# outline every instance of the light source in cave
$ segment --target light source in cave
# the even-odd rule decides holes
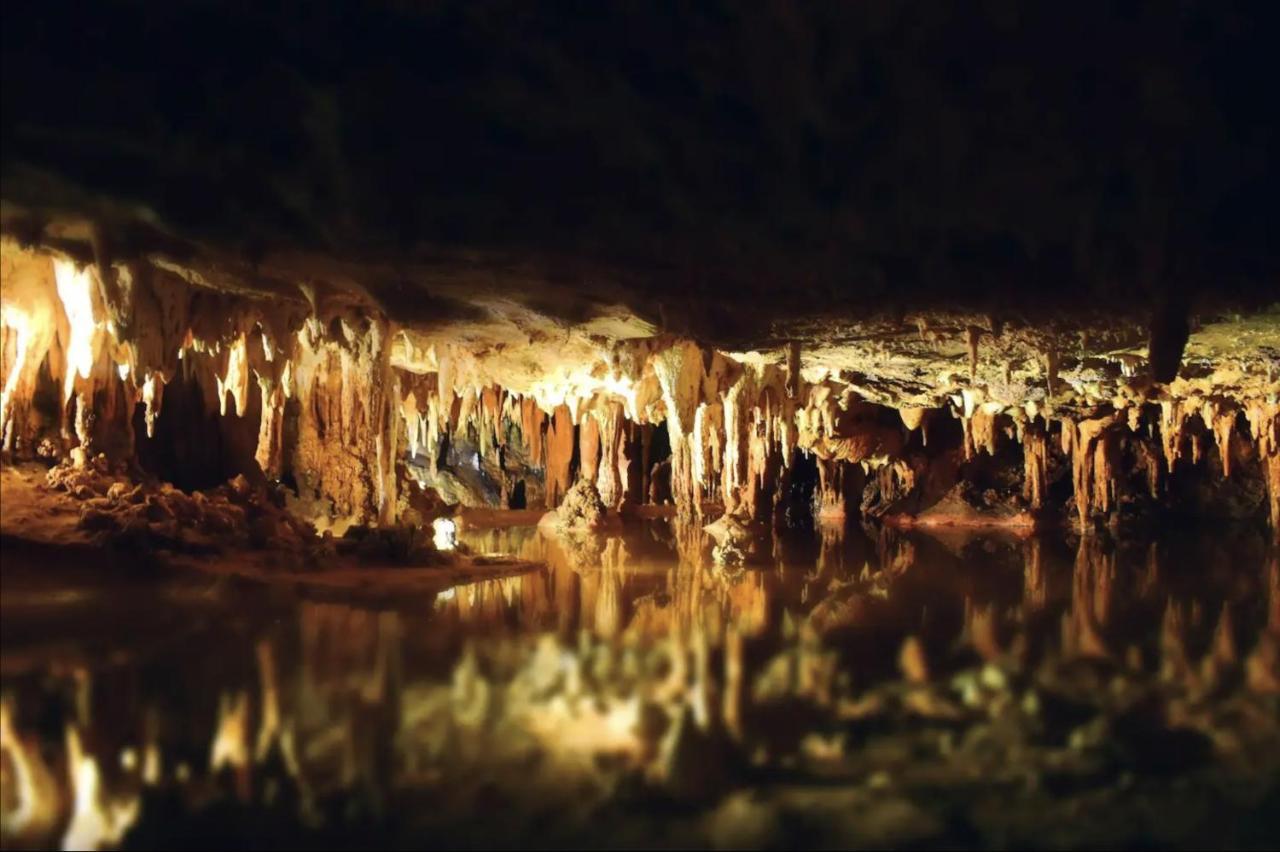
[[[457,547],[457,527],[454,519],[441,517],[436,519],[432,522],[433,532],[433,543],[438,551],[451,551]]]
[[[58,295],[68,324],[69,334],[65,344],[67,368],[64,384],[65,400],[70,398],[76,378],[89,379],[102,346],[103,334],[112,332],[100,320],[100,311],[95,311],[95,296],[98,292],[93,277],[93,269],[88,266],[78,268],[68,260],[55,259],[53,263]]]

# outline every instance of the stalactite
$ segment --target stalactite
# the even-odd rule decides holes
[[[1059,356],[1056,348],[1051,347],[1044,353],[1045,365],[1046,387],[1047,396],[1051,399],[1055,394],[1058,381],[1058,375],[1060,363]]]
[[[996,455],[998,431],[997,419],[1003,407],[997,403],[985,402],[983,393],[979,390],[963,389],[960,394],[961,402],[960,417],[962,424],[963,447],[965,460],[971,460],[980,448],[992,456]]]
[[[1274,453],[1266,457],[1266,469],[1265,474],[1269,498],[1269,512],[1273,533],[1280,537],[1280,453]]]
[[[673,346],[653,356],[653,368],[661,388],[671,449],[671,479],[673,496],[679,513],[691,515],[699,511],[693,480],[690,440],[697,406],[700,400],[704,370],[701,350],[694,344],[685,342]]]
[[[283,465],[283,427],[285,396],[282,388],[265,382],[260,382],[260,389],[262,396],[262,407],[258,442],[255,458],[263,472],[269,479],[279,479]],[[151,418],[148,414],[148,429],[151,430]]]
[[[226,398],[229,393],[235,404],[235,413],[242,418],[247,410],[249,386],[249,371],[246,335],[242,333],[231,342],[227,350],[228,355],[224,374],[216,378],[220,415],[226,416]]]
[[[310,321],[297,335],[293,373],[295,391],[302,412],[298,420],[299,430],[292,457],[285,462],[299,480],[300,488],[332,502],[334,519],[377,520],[388,522],[394,518],[397,503],[395,477],[397,438],[399,434],[397,408],[403,410],[396,376],[390,365],[390,329],[383,318],[348,315],[329,325]],[[331,337],[326,328],[339,332]]]
[[[553,508],[557,507],[570,486],[570,469],[573,455],[574,435],[574,428],[570,411],[567,405],[556,406],[546,436],[546,507]]]
[[[595,483],[599,473],[601,450],[601,439],[599,422],[593,417],[589,416],[582,419],[579,429],[579,477],[588,482]]]
[[[68,363],[64,383],[64,399],[70,398],[77,379],[87,381],[92,379],[94,369],[104,344],[104,329],[100,326],[103,309],[100,300],[99,292],[92,279],[92,269],[88,267],[78,269],[70,262],[58,260],[54,264],[57,293],[67,317],[68,331],[65,348]]]
[[[1258,454],[1264,465],[1264,474],[1269,500],[1269,511],[1273,534],[1280,539],[1280,402],[1253,399],[1245,407],[1245,413]]]
[[[158,373],[151,373],[145,380],[142,390],[142,398],[145,408],[144,420],[148,437],[153,439],[155,432],[155,425],[161,411],[162,402],[165,383],[162,375]]]
[[[1206,402],[1204,417],[1206,424],[1211,426],[1212,431],[1219,454],[1225,479],[1231,477],[1231,438],[1236,420],[1237,412],[1235,408],[1215,401]]]
[[[1025,427],[1023,437],[1024,481],[1024,495],[1034,510],[1043,509],[1047,491],[1048,469],[1048,440],[1042,425],[1033,421]]]
[[[902,407],[898,412],[906,429],[910,432],[921,429],[922,446],[928,446],[928,423],[932,410],[921,407]]]
[[[615,400],[604,403],[593,411],[593,416],[599,425],[601,456],[596,485],[602,500],[607,507],[617,507],[626,496],[629,486],[628,461],[626,456],[625,425],[625,413],[623,405]]]
[[[724,392],[722,399],[725,438],[721,474],[721,492],[726,514],[732,514],[737,510],[740,499],[739,490],[745,478],[745,470],[750,450],[744,455],[742,448],[747,439],[750,422],[745,404],[754,393],[754,372],[744,371],[735,383]]]
[[[1112,427],[1118,422],[1121,414],[1113,413],[1075,423],[1068,420],[1062,422],[1063,438],[1063,451],[1071,457],[1074,495],[1080,522],[1085,525],[1095,510],[1109,511],[1114,503],[1116,473],[1114,469],[1117,453]]]
[[[1147,439],[1139,439],[1135,441],[1136,450],[1140,464],[1146,475],[1149,496],[1154,500],[1158,498],[1160,493],[1161,465],[1160,458]]]
[[[487,453],[490,448],[502,445],[502,433],[501,424],[502,408],[500,400],[500,389],[490,384],[481,389],[480,400],[480,410],[482,414],[480,427],[482,452]]]
[[[528,455],[532,464],[536,466],[545,466],[546,461],[544,439],[544,427],[547,417],[532,397],[525,397],[520,400],[521,432],[524,438]]]
[[[791,341],[788,348],[787,375],[786,386],[788,398],[794,400],[799,398],[801,386],[801,350],[799,341]]]
[[[59,326],[66,326],[65,314],[57,296],[54,267],[51,261],[9,248],[7,244],[0,247],[0,390],[0,449],[11,453],[19,444],[26,444],[33,437],[28,433],[27,413],[36,390],[37,379],[43,361],[48,356],[54,361],[62,361],[62,346],[58,341]],[[55,376],[62,373],[61,365],[53,362]]]
[[[968,325],[965,331],[965,340],[968,353],[970,376],[971,380],[976,380],[977,369],[978,365],[978,352],[981,329],[973,325]]]
[[[1184,432],[1184,427],[1187,416],[1180,401],[1175,399],[1161,399],[1160,404],[1160,424],[1161,444],[1168,472],[1172,473],[1176,462],[1181,456],[1181,449]]]

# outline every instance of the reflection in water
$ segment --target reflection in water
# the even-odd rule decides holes
[[[476,552],[513,554],[547,566],[530,574],[475,583],[385,609],[286,597],[227,581],[184,592],[161,584],[89,589],[81,596],[26,594],[6,575],[0,740],[5,844],[77,847],[173,843],[416,842],[675,844],[912,843],[1079,845],[1095,840],[1184,844],[1206,839],[1194,817],[1212,802],[1229,827],[1215,826],[1215,842],[1255,843],[1273,833],[1280,748],[1276,699],[1280,686],[1280,562],[1259,535],[1193,536],[1135,545],[1097,535],[1077,539],[842,533],[756,541],[746,566],[718,566],[704,532],[657,521],[611,536],[551,538],[531,527],[462,531],[458,540]],[[123,600],[147,643],[108,648],[79,640]]]

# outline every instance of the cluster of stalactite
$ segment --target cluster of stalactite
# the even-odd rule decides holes
[[[630,363],[632,371],[609,376],[616,391],[560,401],[513,393],[494,386],[441,388],[441,378],[451,373],[443,355],[439,371],[419,377],[402,407],[411,446],[425,446],[430,457],[442,434],[468,426],[479,431],[481,445],[492,446],[516,435],[534,464],[546,470],[546,505],[555,506],[575,479],[593,483],[609,508],[650,496],[650,489],[633,487],[633,480],[649,475],[646,457],[653,426],[664,426],[670,446],[670,496],[681,515],[723,514],[746,520],[769,520],[784,498],[799,453],[817,458],[816,515],[828,519],[844,518],[868,481],[874,483],[884,512],[903,511],[904,496],[952,487],[968,464],[1015,446],[1021,455],[1023,517],[1048,513],[1055,470],[1066,469],[1076,516],[1082,525],[1113,514],[1138,478],[1151,500],[1158,500],[1178,463],[1200,465],[1213,445],[1217,465],[1203,474],[1228,478],[1243,463],[1262,478],[1275,522],[1280,491],[1276,437],[1280,404],[1264,399],[1174,399],[1098,406],[1084,414],[1008,406],[987,398],[981,389],[963,389],[947,407],[894,409],[865,400],[853,387],[836,379],[805,383],[793,365],[743,363],[685,340],[647,341],[614,363]],[[943,420],[959,420],[959,447],[947,448]]]
[[[982,386],[958,390],[937,408],[893,408],[868,400],[853,384],[832,376],[811,383],[803,380],[799,347],[791,347],[783,364],[734,358],[683,339],[657,337],[603,345],[589,385],[567,389],[553,380],[521,388],[504,387],[478,356],[456,343],[432,340],[399,329],[380,312],[301,287],[297,299],[252,297],[211,288],[158,265],[102,262],[88,265],[7,249],[4,258],[1,434],[5,451],[34,454],[49,437],[81,459],[97,453],[132,455],[136,406],[147,435],[153,436],[169,385],[180,378],[198,385],[207,410],[248,423],[257,471],[270,479],[291,478],[301,494],[325,502],[331,515],[394,522],[404,458],[422,457],[434,473],[445,440],[466,436],[481,456],[502,455],[518,443],[522,462],[541,472],[545,506],[555,508],[576,481],[590,482],[611,510],[668,496],[681,516],[723,515],[764,522],[780,515],[800,453],[817,458],[817,516],[846,518],[854,501],[868,514],[919,513],[965,476],[966,469],[1017,444],[1021,452],[1023,517],[1047,513],[1055,470],[1068,466],[1076,515],[1082,524],[1115,513],[1137,470],[1153,500],[1179,463],[1197,465],[1213,446],[1223,479],[1242,465],[1262,475],[1273,524],[1280,526],[1280,410],[1276,395],[1241,399],[1158,396],[1060,411],[1040,402],[1013,407],[988,395]],[[651,458],[654,428],[665,428],[670,460]],[[43,390],[59,413],[54,424],[43,421],[34,402]],[[959,419],[959,445],[948,445],[946,422]],[[503,474],[500,498],[504,503],[514,484]]]
[[[241,432],[257,430],[247,441],[258,472],[274,480],[287,472],[310,484],[345,513],[392,519],[398,430],[390,401],[399,400],[389,359],[389,325],[383,318],[360,310],[227,294],[191,283],[171,272],[147,264],[85,265],[16,252],[5,252],[3,396],[0,423],[6,453],[31,455],[51,446],[53,456],[66,447],[79,462],[99,453],[127,459],[136,452],[135,410],[142,405],[144,433],[153,438],[164,407],[166,388],[182,380],[199,388],[206,411],[215,412]],[[42,391],[54,392],[55,422],[51,423],[32,405]],[[290,402],[298,405],[297,434],[286,442],[285,411]]]

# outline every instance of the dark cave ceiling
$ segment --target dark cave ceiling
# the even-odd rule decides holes
[[[1012,3],[586,4],[550,13],[523,3],[215,4],[9,2],[3,29],[3,229],[9,236],[74,254],[148,255],[283,293],[303,278],[369,296],[390,313],[426,325],[473,318],[477,291],[510,298],[569,323],[590,318],[602,304],[622,304],[657,326],[731,345],[770,343],[796,322],[946,307],[1028,318],[1110,312],[1142,320],[1162,305],[1252,305],[1273,297],[1277,271],[1277,109],[1264,81],[1277,77],[1270,4],[1240,2],[1025,4]]]

